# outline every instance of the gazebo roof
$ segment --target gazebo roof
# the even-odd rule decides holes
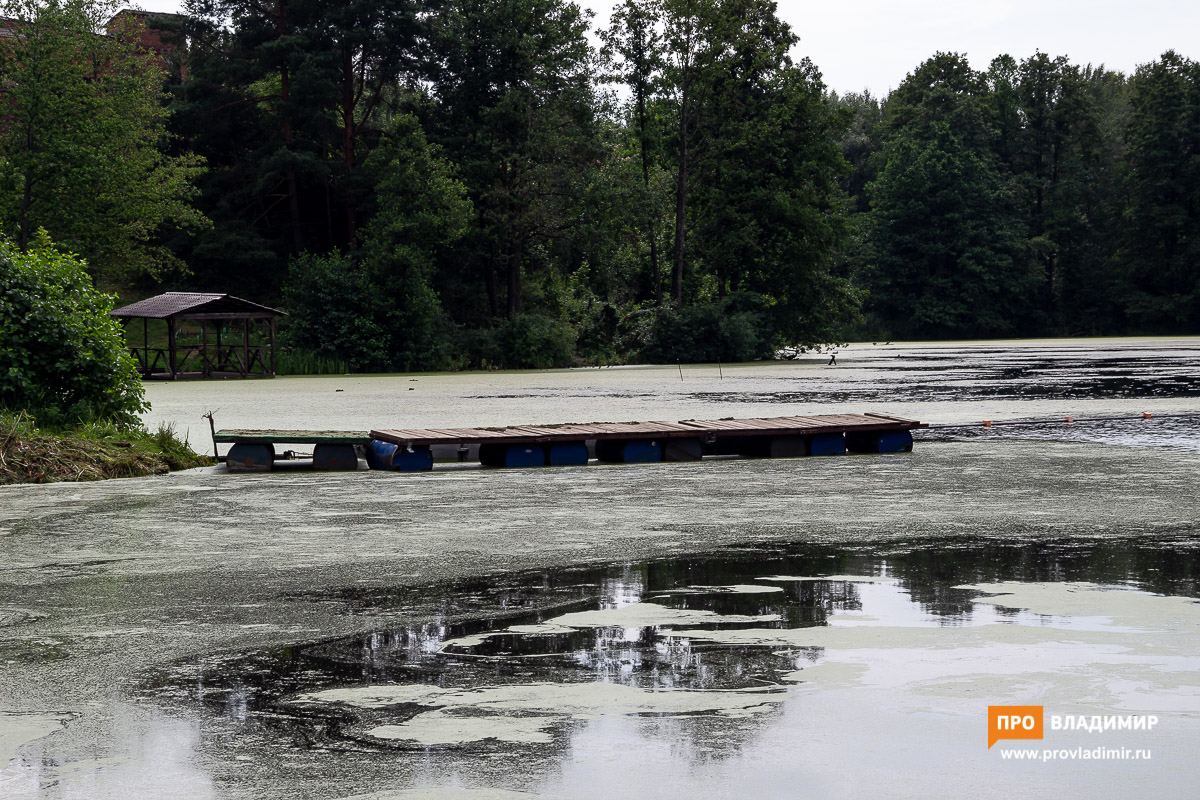
[[[274,315],[287,315],[281,311],[226,294],[212,293],[169,292],[139,301],[110,312],[110,316],[120,318],[168,319],[176,316],[196,314],[242,314],[258,316],[267,314]]]

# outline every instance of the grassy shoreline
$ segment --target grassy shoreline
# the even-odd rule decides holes
[[[68,481],[86,481],[151,475],[214,464],[212,457],[195,454],[187,443],[176,436],[173,426],[164,425],[152,432],[142,429],[123,429],[106,423],[93,423],[60,430],[43,430],[38,428],[34,419],[24,412],[0,413],[0,484],[46,483]]]

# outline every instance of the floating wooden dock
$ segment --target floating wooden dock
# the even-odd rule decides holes
[[[525,467],[586,465],[593,456],[601,462],[632,463],[699,460],[707,455],[733,455],[777,458],[844,454],[848,451],[878,453],[911,451],[913,442],[910,430],[928,426],[913,419],[870,413],[736,419],[538,425],[491,428],[385,429],[369,431],[224,430],[214,433],[214,443],[233,444],[225,460],[230,471],[269,471],[276,460],[275,444],[313,444],[313,468],[324,470],[357,470],[360,448],[370,469],[425,471],[433,468],[433,446],[454,446],[462,456],[477,445],[480,464],[498,467]]]
[[[229,471],[244,472],[271,471],[278,456],[274,446],[280,443],[313,445],[312,463],[315,470],[353,470],[358,468],[358,448],[366,447],[370,442],[370,437],[366,432],[352,431],[270,430],[221,430],[213,433],[214,446],[220,443],[233,444],[225,458]]]
[[[911,429],[926,427],[918,421],[894,416],[868,413],[764,418],[517,426],[500,428],[372,429],[366,457],[371,468],[413,471],[432,469],[432,447],[438,445],[479,446],[480,462],[487,466],[518,467],[586,465],[591,457],[586,443],[593,442],[598,461],[624,463],[700,460],[704,455],[739,455],[751,457],[791,457],[841,454],[847,452],[896,452],[912,450]]]
[[[869,413],[741,419],[724,419],[703,421],[566,424],[493,428],[395,429],[371,430],[370,438],[405,446],[424,446],[436,444],[473,444],[494,443],[517,444],[580,440],[598,440],[632,438],[716,438],[729,435],[746,436],[811,435],[860,431],[908,430],[927,426],[917,421],[898,417]]]

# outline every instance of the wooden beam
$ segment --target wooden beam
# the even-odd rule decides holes
[[[225,312],[217,313],[182,313],[175,318],[182,320],[222,320],[245,319],[272,319],[277,315],[272,313],[262,312]]]
[[[169,348],[168,361],[169,370],[172,380],[178,377],[176,357],[176,324],[174,318],[167,318],[168,332],[168,350]]]

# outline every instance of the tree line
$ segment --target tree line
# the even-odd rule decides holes
[[[811,345],[849,339],[1195,332],[1200,318],[1200,65],[1170,51],[1130,76],[1037,53],[1020,61],[1004,55],[979,72],[960,54],[936,53],[885,97],[829,93],[815,64],[791,55],[798,40],[770,0],[624,0],[592,45],[587,14],[567,0],[189,0],[185,16],[146,19],[175,49],[150,54],[132,34],[94,35],[115,8],[105,0],[3,0],[4,15],[37,32],[10,39],[0,56],[9,101],[2,133],[0,224],[19,243],[40,225],[60,244],[83,255],[101,282],[147,294],[161,287],[227,291],[288,309],[287,341],[296,348],[337,358],[360,370],[409,370],[492,365],[531,367],[638,360],[743,360],[769,356],[782,345]],[[65,84],[80,98],[63,115]]]
[[[973,70],[962,55],[939,53],[919,66],[882,102],[863,93],[836,100],[855,114],[842,150],[854,167],[849,187],[862,220],[862,256],[854,261],[859,283],[869,290],[868,319],[890,335],[923,337],[1085,335],[1124,333],[1197,333],[1200,318],[1200,64],[1169,51],[1130,76],[1037,53],[1021,61],[1001,55],[984,72]]]

